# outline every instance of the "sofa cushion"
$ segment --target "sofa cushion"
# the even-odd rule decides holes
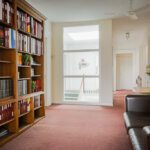
[[[129,134],[132,145],[134,150],[143,150],[144,148],[144,142],[142,136],[143,136],[142,133],[142,128],[132,128],[129,130]]]
[[[126,112],[137,112],[146,113],[150,113],[150,95],[127,95],[125,99],[126,108]]]
[[[145,126],[150,126],[150,114],[140,113],[129,112],[125,112],[124,115],[124,117],[125,125],[127,129],[134,128],[141,128]]]

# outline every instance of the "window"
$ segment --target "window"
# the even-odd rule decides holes
[[[99,26],[97,25],[90,25],[92,26],[88,26],[68,27],[64,28],[63,57],[64,62],[63,66],[64,78],[64,100],[66,101],[87,102],[94,103],[98,103],[99,101]]]

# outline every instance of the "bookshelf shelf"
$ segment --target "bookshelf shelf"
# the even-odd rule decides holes
[[[42,91],[38,91],[40,92],[36,92],[25,95],[21,96],[20,95],[18,99],[20,102],[20,100],[33,97],[35,96],[44,94],[44,92]]]
[[[35,36],[36,35],[31,34],[31,37],[36,39],[40,41],[42,40],[42,39]]]
[[[19,78],[18,81],[25,80],[30,80],[32,78]]]
[[[46,117],[37,117],[36,119],[35,117],[34,124],[38,122],[42,119]]]
[[[13,77],[10,76],[0,76],[0,79],[9,79]]]
[[[40,106],[35,108],[33,109],[35,110],[39,109],[43,106]]]
[[[22,33],[26,35],[30,36],[30,33],[25,31],[21,29],[18,29],[18,32]]]
[[[41,77],[41,75],[34,75],[30,77],[33,77],[31,78]]]
[[[19,30],[17,31],[21,33],[29,36],[36,39],[37,40],[41,41],[42,39],[32,34],[21,29],[17,29]]]
[[[5,22],[1,21],[0,20],[0,25],[10,28],[13,28],[14,30],[14,26],[11,25]]]
[[[41,66],[41,64],[31,64],[31,66]]]
[[[31,53],[23,51],[18,50],[18,53],[28,54],[31,55]]]
[[[1,49],[4,50],[16,50],[13,48],[9,48],[2,46],[0,46],[0,51]]]
[[[31,124],[23,124],[25,125],[21,125],[19,128],[19,131],[20,133],[24,131],[33,125]]]
[[[1,128],[5,127],[9,134],[1,138],[0,139],[0,146],[4,144],[8,141],[24,131],[39,121],[45,116],[44,99],[44,64],[44,26],[46,18],[38,11],[32,7],[29,3],[24,0],[2,0],[0,3],[1,6],[8,6],[6,7],[0,7],[0,18],[0,80],[0,86],[3,88],[0,91],[0,113],[4,114],[2,120],[7,120],[7,118],[13,118],[0,124]],[[36,102],[37,98],[39,98],[41,106]],[[35,108],[33,106],[40,106]],[[1,94],[2,91],[5,94]],[[35,83],[35,88],[33,87]],[[8,88],[6,89],[6,84]],[[39,92],[32,92],[37,91]]]
[[[7,64],[13,63],[10,61],[0,60],[0,63]]]
[[[0,124],[0,126],[6,125],[7,124],[15,120],[13,119],[15,118],[11,119],[7,121],[5,121],[5,122]]]
[[[22,65],[18,65],[18,67],[26,68],[30,68],[32,66]]]
[[[18,100],[17,99],[13,99],[13,95],[12,97],[8,97],[6,98],[0,99],[0,106],[2,106],[6,104],[14,103]]]
[[[36,56],[42,56],[42,55],[31,53],[30,52],[31,55]]]
[[[30,111],[19,115],[19,118],[24,116],[30,113]]]

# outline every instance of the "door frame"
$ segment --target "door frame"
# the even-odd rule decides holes
[[[69,27],[87,26],[97,25],[99,28],[99,49],[94,49],[90,50],[92,49],[76,50],[64,50],[63,47],[63,43],[62,46],[62,84],[63,82],[62,93],[63,91],[62,96],[63,96],[61,102],[63,104],[69,104],[73,105],[71,104],[76,105],[76,104],[79,105],[77,104],[82,105],[88,105],[99,106],[100,104],[100,74],[101,70],[100,61],[100,29],[101,27],[99,23],[95,23],[96,22],[92,23],[79,24],[71,25],[66,25],[62,27],[62,34],[63,36],[63,32],[64,28]],[[66,101],[64,98],[64,78],[67,77],[65,74],[64,76],[64,54],[68,52],[69,53],[84,52],[82,53],[87,52],[98,52],[99,62],[99,75],[94,77],[99,78],[99,92],[98,96],[99,98],[98,102],[94,103],[96,102],[92,102],[84,101],[86,102],[78,101],[73,101],[75,100],[70,101]],[[76,75],[72,77],[78,78],[78,75]],[[71,76],[67,76],[69,77],[71,77]]]
[[[113,85],[113,90],[116,91],[117,89],[117,81],[116,83],[117,79],[116,68],[117,67],[116,62],[117,64],[117,55],[120,54],[131,54],[132,56],[132,60],[133,64],[132,65],[133,69],[132,74],[132,83],[133,87],[136,85],[134,79],[136,79],[137,73],[138,69],[137,71],[138,65],[137,66],[138,59],[137,61],[138,56],[136,56],[136,51],[134,50],[130,50],[124,49],[126,50],[114,50],[113,53],[113,76],[114,74],[113,78],[113,82],[114,80]]]

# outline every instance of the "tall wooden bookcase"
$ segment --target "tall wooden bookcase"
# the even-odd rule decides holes
[[[12,7],[14,12],[13,19],[13,24],[6,23],[5,21],[0,21],[0,26],[5,28],[9,28],[13,29],[16,33],[15,37],[16,39],[16,44],[15,48],[8,48],[4,45],[0,47],[0,80],[12,80],[12,94],[8,96],[4,96],[3,98],[0,98],[0,131],[4,128],[9,132],[4,136],[0,136],[0,146],[19,134],[29,127],[33,125],[45,116],[44,101],[44,22],[46,18],[38,11],[31,6],[30,4],[23,0],[2,0],[8,3]],[[19,35],[28,37],[28,50],[24,50],[24,48],[20,49],[20,42],[22,42]],[[20,28],[18,24],[19,18],[23,22],[27,21],[29,23],[25,29]],[[8,111],[3,112],[1,111],[7,108],[12,111],[12,117],[7,117]],[[24,86],[23,93],[20,93],[20,89]],[[35,43],[40,43],[39,49]],[[26,63],[18,61],[27,60]],[[3,86],[1,81],[0,89]],[[22,14],[27,18],[22,18]],[[31,26],[31,17],[32,19],[33,23]],[[36,50],[41,49],[40,53]],[[30,30],[36,30],[36,33]],[[6,90],[8,86],[4,85]],[[40,28],[36,28],[39,24]],[[41,32],[39,37],[38,33]],[[32,46],[32,44],[36,45],[36,46]],[[31,47],[33,48],[31,52]],[[19,85],[24,84],[21,86]],[[37,30],[40,29],[40,31]]]

